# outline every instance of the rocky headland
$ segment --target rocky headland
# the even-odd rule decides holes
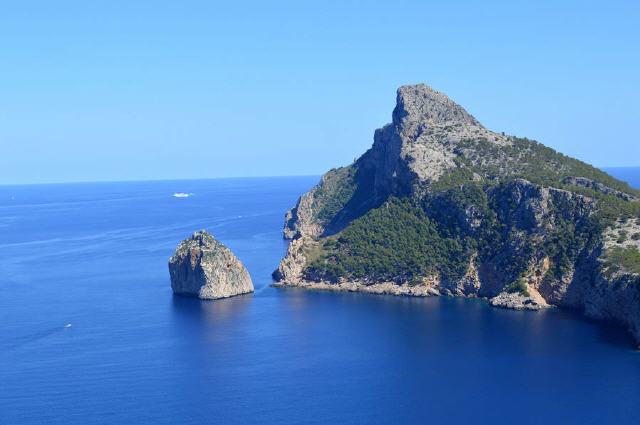
[[[201,299],[218,299],[253,292],[254,288],[249,273],[237,257],[225,246],[205,231],[197,231],[191,237],[180,242],[174,254],[169,258],[169,269],[171,280],[171,288],[175,294],[197,297]]]
[[[640,343],[640,193],[598,169],[557,152],[537,142],[490,131],[465,110],[443,94],[421,84],[400,87],[391,123],[375,131],[373,146],[350,166],[332,169],[285,215],[284,237],[291,240],[286,255],[274,273],[275,285],[317,289],[417,296],[446,295],[487,298],[492,306],[534,310],[555,306],[580,310],[590,317],[622,323]]]

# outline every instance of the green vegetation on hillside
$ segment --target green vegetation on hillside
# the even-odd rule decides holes
[[[487,183],[494,184],[514,178],[522,178],[538,185],[563,189],[595,199],[598,204],[598,217],[608,224],[620,217],[630,218],[640,216],[640,202],[629,202],[611,194],[606,194],[587,187],[572,185],[565,182],[566,177],[584,177],[601,183],[610,188],[640,198],[640,191],[632,188],[627,184],[588,164],[562,154],[533,140],[513,137],[511,146],[501,146],[483,139],[473,140],[464,140],[458,143],[455,151],[459,154],[458,161],[463,164],[463,168],[455,169],[434,185],[433,191],[451,187],[456,184],[463,184],[473,172],[486,177]]]
[[[456,187],[428,196],[419,203],[409,198],[390,198],[386,203],[355,220],[338,234],[322,239],[319,251],[306,269],[307,279],[335,281],[341,277],[375,281],[410,282],[435,272],[445,279],[458,280],[464,275],[472,254],[476,253],[480,263],[492,265],[507,282],[515,281],[530,268],[535,258],[550,257],[552,266],[551,275],[561,278],[575,263],[583,251],[594,248],[602,228],[598,219],[589,217],[576,221],[569,212],[578,208],[576,204],[555,205],[553,226],[542,240],[535,235],[535,225],[525,207],[512,197],[510,184],[484,185],[476,182]]]
[[[324,240],[324,253],[313,261],[306,270],[307,277],[334,281],[341,277],[346,277],[374,281],[386,281],[409,282],[429,274],[438,273],[444,276],[461,277],[466,270],[468,256],[462,242],[456,238],[445,238],[439,235],[437,229],[421,208],[407,199],[392,198],[384,204],[352,222],[347,228],[340,233]]]
[[[614,247],[605,255],[605,265],[611,273],[623,270],[633,273],[640,274],[640,251],[633,247],[629,247],[625,248],[621,247]]]
[[[323,178],[323,182],[318,188],[315,193],[314,200],[314,208],[317,212],[317,217],[321,222],[325,223],[331,220],[347,203],[351,199],[357,187],[354,181],[354,177],[357,170],[355,165],[348,166],[330,170]]]
[[[446,190],[459,187],[473,182],[474,172],[473,167],[469,165],[469,162],[460,157],[453,159],[456,163],[456,167],[448,170],[436,181],[429,186],[429,192],[436,193]]]
[[[566,185],[562,181],[567,177],[583,177],[597,181],[613,189],[636,196],[640,196],[640,191],[632,188],[627,184],[588,164],[567,156],[537,142],[526,138],[520,138],[512,137],[512,145],[501,146],[483,139],[471,140],[463,140],[457,144],[456,151],[476,168],[479,173],[493,179],[508,177],[520,177],[541,185],[561,188]]]
[[[506,286],[505,287],[505,291],[509,293],[519,293],[525,297],[529,297],[530,295],[527,284],[523,278],[518,278],[517,280]]]
[[[581,222],[575,222],[570,218],[559,216],[556,221],[553,228],[544,243],[543,251],[551,258],[552,262],[550,273],[558,279],[562,278],[576,263],[582,252],[588,251],[594,249],[598,241],[603,228],[600,220],[596,217],[589,218]]]
[[[428,216],[437,224],[439,232],[447,237],[465,240],[465,245],[477,249],[479,261],[483,263],[493,263],[507,279],[515,279],[530,267],[532,258],[547,256],[552,260],[552,274],[560,278],[575,262],[584,249],[593,248],[596,240],[593,236],[599,234],[602,228],[597,219],[588,217],[577,221],[573,219],[571,212],[579,208],[570,198],[560,205],[554,205],[552,227],[544,240],[534,237],[535,225],[524,201],[516,199],[512,196],[513,187],[508,183],[482,185],[474,182],[445,190],[428,197],[423,202],[424,208]]]
[[[417,282],[427,275],[438,274],[444,279],[456,280],[463,277],[472,255],[492,274],[519,291],[522,285],[516,285],[535,263],[547,256],[551,261],[550,276],[560,279],[597,247],[602,230],[618,219],[640,217],[640,202],[626,200],[612,192],[568,184],[568,177],[583,177],[603,184],[613,190],[640,197],[640,192],[587,164],[559,153],[534,141],[511,137],[511,145],[502,146],[483,139],[457,141],[452,147],[456,166],[448,170],[421,195],[391,193],[384,205],[366,203],[371,193],[361,189],[370,184],[371,175],[359,173],[357,162],[350,166],[331,170],[315,193],[314,206],[318,219],[328,231],[319,243],[305,271],[307,279],[335,281],[342,277],[370,281]],[[520,183],[518,187],[513,186],[515,178],[522,178],[540,186],[566,190],[596,200],[595,213],[591,213],[593,204],[583,198],[554,192],[550,211],[546,211],[544,234],[532,214],[528,200],[542,196],[539,188]],[[615,252],[609,256],[609,263],[627,270],[637,270],[633,264],[634,253]],[[640,236],[623,234],[618,236],[620,241]]]
[[[640,216],[640,202],[629,202],[612,195],[607,195],[585,187],[575,186],[561,185],[561,188],[586,196],[596,200],[598,207],[598,217],[605,223],[610,224],[618,218],[628,219]]]

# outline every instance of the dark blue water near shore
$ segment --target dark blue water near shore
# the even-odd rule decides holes
[[[565,311],[519,312],[489,308],[484,301],[447,298],[412,299],[360,294],[320,293],[270,288],[270,274],[286,249],[281,237],[282,214],[316,178],[275,178],[197,181],[0,187],[0,424],[57,424],[410,423],[562,423],[605,424],[640,423],[640,356],[623,330],[608,325],[593,323]],[[209,230],[236,252],[252,273],[257,293],[211,303],[171,296],[166,261],[179,240],[200,227]],[[174,192],[194,193],[190,198],[172,198]],[[627,175],[639,180],[640,169]]]

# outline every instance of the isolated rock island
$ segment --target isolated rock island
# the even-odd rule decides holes
[[[460,105],[424,84],[399,87],[391,123],[375,131],[373,146],[350,166],[332,169],[285,215],[284,237],[291,240],[286,255],[274,273],[275,285],[413,296],[446,295],[488,298],[494,306],[521,309],[538,309],[555,306],[580,310],[591,317],[623,323],[640,343],[640,192],[590,165],[557,152],[533,140],[496,133],[485,128]]]
[[[254,288],[249,273],[241,262],[228,248],[218,241],[210,234],[204,230],[195,232],[191,237],[184,240],[179,244],[174,254],[169,260],[169,269],[171,280],[171,288],[175,294],[197,297],[201,299],[218,299],[253,292]]]

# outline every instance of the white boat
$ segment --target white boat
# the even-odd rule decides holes
[[[188,193],[180,192],[173,194],[173,197],[180,198],[187,198],[191,196],[193,194]]]

